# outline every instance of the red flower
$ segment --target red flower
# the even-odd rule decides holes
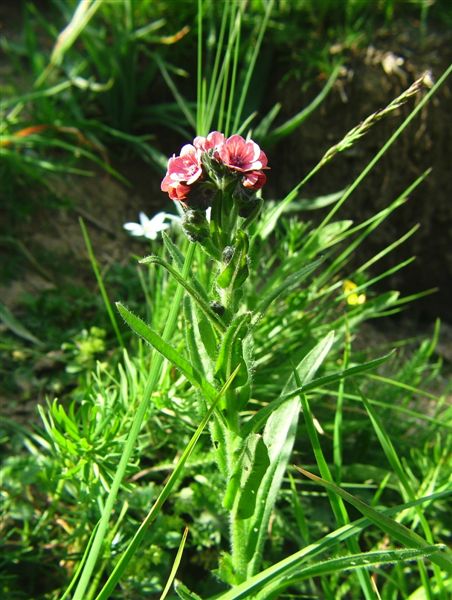
[[[261,171],[252,171],[245,174],[243,178],[242,183],[245,188],[256,190],[261,189],[265,185],[267,178],[265,174]]]
[[[223,145],[219,148],[218,153],[219,159],[229,168],[236,171],[243,172],[253,171],[267,168],[267,158],[265,154],[254,141],[246,141],[241,135],[233,135],[226,140]]]
[[[169,197],[173,200],[182,201],[186,199],[191,189],[190,186],[186,185],[183,183],[175,181],[176,182],[170,182],[164,186],[164,182],[162,182],[161,190],[168,192]]]

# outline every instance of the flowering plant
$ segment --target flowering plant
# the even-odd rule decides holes
[[[269,170],[267,156],[255,142],[236,134],[226,138],[222,132],[214,131],[205,136],[197,136],[191,143],[183,146],[178,157],[174,155],[169,160],[166,174],[161,183],[162,191],[167,192],[170,198],[181,202],[185,215],[183,227],[190,240],[199,242],[209,254],[218,259],[226,246],[237,243],[237,216],[247,220],[240,226],[243,232],[257,215],[260,205],[260,191],[266,182],[265,170]],[[207,222],[204,212],[208,208],[212,208],[212,219]]]
[[[307,224],[289,223],[287,237],[271,248],[270,240],[283,213],[300,189],[324,164],[359,138],[355,131],[335,146],[278,205],[262,207],[261,189],[266,184],[267,156],[254,141],[212,130],[206,137],[198,136],[169,159],[161,190],[180,203],[184,216],[182,225],[190,243],[175,244],[163,231],[163,251],[140,261],[166,270],[161,283],[176,282],[165,295],[158,285],[150,296],[151,318],[149,324],[118,302],[117,309],[130,328],[152,347],[149,372],[102,514],[90,545],[72,600],[85,600],[91,579],[95,588],[99,580],[94,568],[105,549],[113,508],[158,384],[166,377],[176,416],[181,395],[186,397],[194,432],[151,509],[119,558],[96,600],[108,599],[178,481],[205,427],[209,427],[215,466],[220,482],[218,512],[228,517],[228,552],[222,552],[215,575],[227,590],[213,598],[274,598],[301,578],[332,571],[333,575],[347,568],[422,557],[429,551],[436,566],[452,571],[452,562],[434,555],[438,550],[394,520],[375,511],[332,482],[334,474],[324,454],[318,432],[325,433],[312,410],[310,395],[328,386],[327,394],[338,394],[336,420],[327,433],[333,437],[334,465],[340,481],[342,468],[344,381],[378,367],[389,355],[357,364],[351,357],[349,329],[366,315],[375,316],[397,308],[397,295],[391,294],[369,299],[362,293],[369,283],[353,287],[346,283],[339,299],[337,273],[348,257],[346,250],[337,256],[333,247],[359,232],[349,243],[353,250],[384,217],[378,215],[353,229],[350,221],[329,222],[374,163],[370,164],[347,190],[335,197],[333,208],[316,229],[309,231]],[[264,570],[264,547],[273,523],[272,514],[287,470],[301,418],[322,479],[302,469],[302,473],[326,488],[338,529]],[[364,516],[410,549],[406,556],[401,551],[361,553],[357,536],[365,527],[363,519],[347,525],[349,517],[342,499],[352,503]],[[214,69],[219,75],[208,92],[199,67],[197,131],[208,131],[217,115],[215,109],[216,90],[228,89],[227,74],[237,72],[233,62],[228,69]],[[296,487],[290,480],[301,540],[309,541],[308,522],[300,507]],[[374,598],[374,582],[365,567],[358,573],[359,597]],[[242,104],[239,100],[236,115],[222,115],[224,107],[218,99],[218,122],[239,130]],[[339,563],[337,557],[313,563],[319,553],[336,553],[335,543],[345,542],[350,553]],[[393,453],[370,405],[361,393],[363,403],[384,446]],[[200,598],[178,582],[175,587],[180,598]],[[342,315],[337,310],[345,296],[347,306]],[[378,117],[358,130],[361,136]],[[164,359],[173,367],[163,374]],[[185,541],[185,533],[176,560],[180,559]],[[407,487],[407,498],[415,498],[415,493]],[[325,263],[324,271],[317,273],[318,266]],[[232,93],[229,113],[235,105]],[[337,353],[344,346],[342,359]],[[398,205],[395,201],[387,214]],[[162,596],[169,590],[170,580]]]

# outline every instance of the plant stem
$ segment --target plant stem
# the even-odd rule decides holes
[[[151,369],[144,393],[133,422],[108,496],[104,507],[96,534],[72,600],[86,600],[86,591],[103,544],[117,495],[129,461],[135,446],[138,435],[149,405],[152,394],[158,382],[164,358],[154,350],[152,354]],[[184,291],[183,287],[179,285],[176,291],[162,337],[166,341],[172,337],[176,324],[179,307]],[[181,277],[185,278],[189,275],[196,245],[191,243],[186,255]]]

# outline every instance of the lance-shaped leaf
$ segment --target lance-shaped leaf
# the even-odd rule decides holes
[[[284,279],[279,285],[272,289],[261,299],[256,308],[256,312],[260,313],[264,313],[268,308],[277,298],[283,294],[286,295],[292,291],[303,281],[322,263],[324,259],[320,258],[304,266]]]
[[[251,517],[255,509],[258,488],[267,469],[270,463],[267,448],[261,435],[253,434],[248,437],[237,462],[235,470],[228,483],[224,501],[225,508],[233,510],[237,518],[244,519]]]
[[[117,303],[117,308],[123,318],[130,327],[136,333],[152,346],[182,373],[190,383],[202,391],[210,401],[213,399],[217,393],[215,388],[193,367],[191,363],[184,358],[154,330],[141,319],[132,313],[121,304]]]
[[[243,342],[248,332],[251,319],[251,313],[245,313],[235,318],[227,330],[222,342],[216,363],[216,377],[222,382],[226,381],[232,372],[239,366],[240,366],[237,376],[233,383],[233,387],[239,387],[245,385],[249,378],[248,369],[243,354]]]
[[[269,597],[274,598],[280,597],[279,593],[284,591],[288,587],[307,579],[364,568],[370,568],[373,564],[377,567],[428,558],[433,561],[433,556],[437,556],[446,549],[446,545],[429,545],[421,549],[392,549],[361,553],[331,558],[305,567],[292,569],[296,574],[290,578],[287,571],[278,577],[277,564],[268,569],[227,593],[220,596],[217,600],[235,600],[249,598],[252,591],[252,597],[261,600]],[[260,588],[262,593],[256,593]],[[262,589],[266,582],[265,588]]]
[[[383,356],[339,371],[312,380],[295,389],[283,396],[286,399],[298,394],[307,392],[313,389],[351,377],[361,375],[369,371],[374,369],[386,361],[393,356],[395,351],[394,350]]]
[[[305,389],[326,357],[334,341],[334,332],[330,332],[325,338],[310,351],[300,363],[297,369],[300,379],[303,383],[303,387],[296,386],[296,382],[293,373],[290,377],[279,398],[271,402],[265,407],[257,412],[254,416],[244,427],[244,435],[258,431],[267,420],[270,415],[280,407],[283,403],[289,399],[299,395],[300,391]]]
[[[271,512],[274,506],[294,443],[297,427],[300,408],[299,398],[294,397],[280,404],[270,415],[264,429],[263,440],[268,450],[270,465],[266,471],[259,488],[255,511],[249,521],[247,554],[249,558],[248,575],[252,575],[258,570]],[[307,382],[312,379],[326,357],[334,341],[334,332],[330,332],[326,337],[313,348],[299,364],[296,370],[298,379],[303,382]],[[283,390],[282,395],[286,394],[296,386],[295,376],[292,374]]]
[[[187,292],[191,296],[198,306],[209,320],[214,328],[220,333],[224,333],[225,326],[219,316],[212,309],[209,304],[201,294],[176,270],[166,261],[157,256],[149,256],[140,261],[141,264],[157,264],[165,268]]]

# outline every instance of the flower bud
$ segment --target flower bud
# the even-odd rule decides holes
[[[222,259],[225,264],[228,264],[231,260],[234,254],[234,248],[231,246],[226,246],[223,251],[222,255]]]
[[[210,228],[204,211],[198,210],[188,209],[185,214],[182,223],[183,229],[190,241],[202,243],[210,237]]]

